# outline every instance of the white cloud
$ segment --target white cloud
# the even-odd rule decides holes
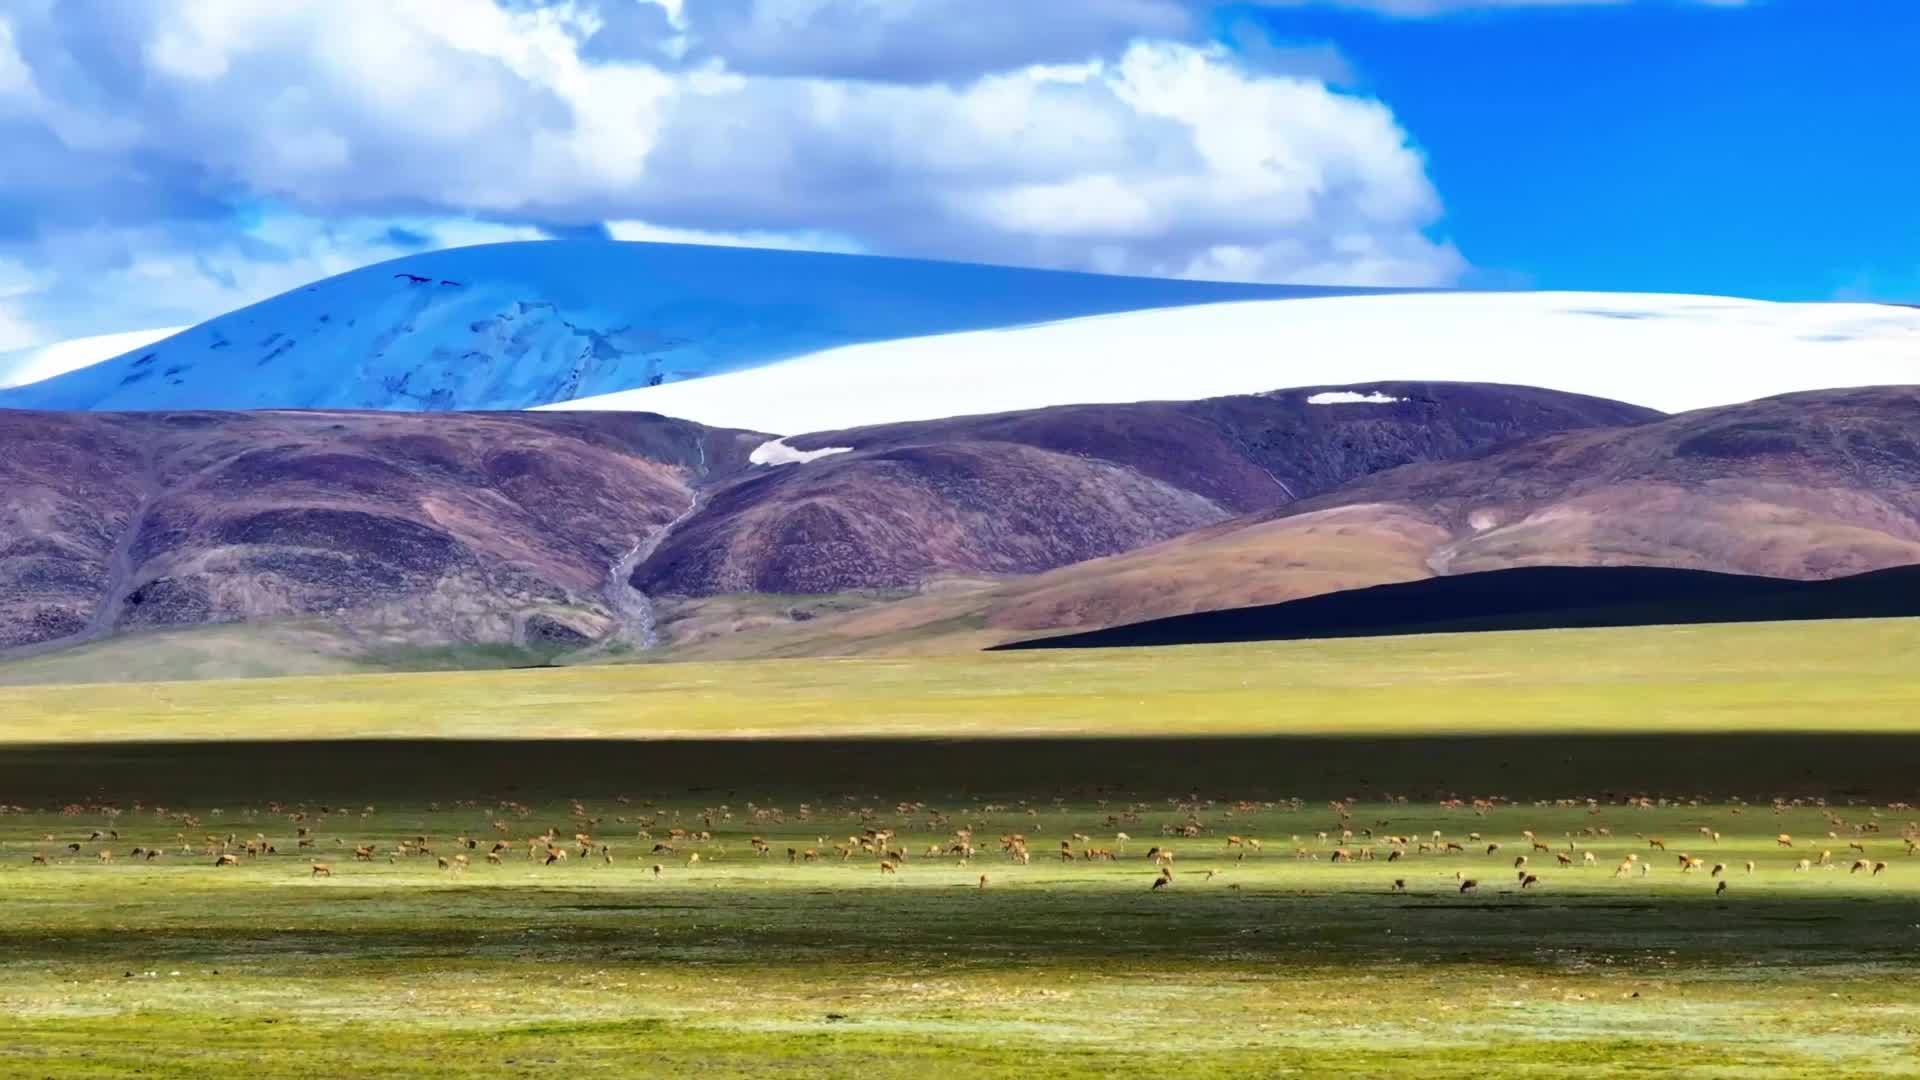
[[[614,240],[788,250],[834,252],[852,254],[864,253],[862,247],[850,238],[814,231],[783,232],[765,231],[728,232],[660,226],[641,221],[617,220],[604,223],[609,234]]]
[[[532,236],[543,223],[609,222],[614,236],[874,252],[1124,272],[1323,283],[1446,284],[1465,270],[1462,255],[1429,233],[1443,213],[1420,154],[1385,103],[1336,91],[1318,77],[1247,68],[1227,47],[1192,43],[1194,5],[1170,0],[1089,0],[1084,7],[942,0],[699,0],[667,5],[626,0],[234,0],[218,3],[36,1],[23,8],[0,41],[0,133],[12,155],[0,202],[32,206],[31,241],[0,245],[56,274],[45,333],[67,336],[191,319],[405,247],[366,240],[357,224],[397,219],[518,222]],[[619,19],[646,19],[654,46],[610,54],[591,48]],[[7,125],[6,88],[36,96],[24,120]],[[284,208],[272,224],[231,225],[261,202]],[[165,282],[168,306],[111,292]],[[71,323],[90,304],[114,325]],[[911,38],[921,59],[898,66]]]

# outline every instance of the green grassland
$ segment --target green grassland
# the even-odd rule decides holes
[[[0,688],[0,741],[31,742],[251,738],[613,738],[1174,735],[1569,732],[1909,731],[1920,713],[1920,619],[1476,634],[1164,649],[986,654],[923,658],[700,663],[185,682]]]
[[[4,689],[0,698],[0,1076],[1104,1076],[1892,1076],[1920,1074],[1920,861],[1905,844],[1920,818],[1920,687],[1911,673],[1920,624],[1889,621],[1444,637],[1142,652],[1001,655],[928,660],[678,665]],[[834,851],[871,828],[907,853],[891,874],[876,853]],[[550,832],[570,856],[547,866],[528,842]],[[1155,890],[1154,846],[1174,849],[1171,884]],[[1031,862],[1001,852],[1002,835],[1025,835]],[[978,851],[951,854],[964,829]]]

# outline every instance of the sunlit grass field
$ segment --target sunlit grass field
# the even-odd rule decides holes
[[[1920,620],[1861,621],[1476,634],[1136,650],[984,654],[908,659],[791,660],[42,687],[0,687],[0,740],[19,742],[256,738],[639,738],[929,736],[1108,736],[1666,731],[1908,731],[1920,712]]]
[[[1160,651],[149,684],[0,690],[0,1075],[39,1076],[1308,1076],[1879,1076],[1920,1074],[1920,857],[1907,854],[1920,790],[1913,623],[1881,622],[1473,636]],[[1031,854],[1024,864],[1001,849],[1017,833]],[[1166,886],[1149,850],[1173,849]]]

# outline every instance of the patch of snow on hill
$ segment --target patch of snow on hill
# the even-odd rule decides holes
[[[1364,394],[1350,391],[1329,391],[1313,394],[1306,398],[1306,403],[1310,405],[1363,404],[1392,404],[1406,400],[1376,391]]]
[[[784,439],[775,439],[761,444],[749,454],[749,463],[753,465],[768,466],[805,463],[825,457],[852,451],[852,447],[830,447],[811,450],[803,450],[787,445]]]

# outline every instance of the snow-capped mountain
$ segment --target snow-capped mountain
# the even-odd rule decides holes
[[[415,255],[343,274],[239,310],[93,366],[0,394],[0,407],[72,410],[147,410],[177,408],[357,408],[394,410],[515,409],[738,370],[843,346],[1158,307],[1357,291],[1145,279],[839,254],[641,243],[553,241],[486,245]]]
[[[1078,403],[1195,399],[1304,385],[1423,380],[1520,384],[1615,399],[1668,411],[1690,410],[1802,390],[1920,382],[1920,310],[1889,305],[1776,303],[1706,296],[1586,293],[1468,293],[1464,292],[1312,298],[1177,307],[1065,320],[1043,325],[847,346],[744,372],[563,403],[552,408],[647,410],[712,425],[794,433]]]

